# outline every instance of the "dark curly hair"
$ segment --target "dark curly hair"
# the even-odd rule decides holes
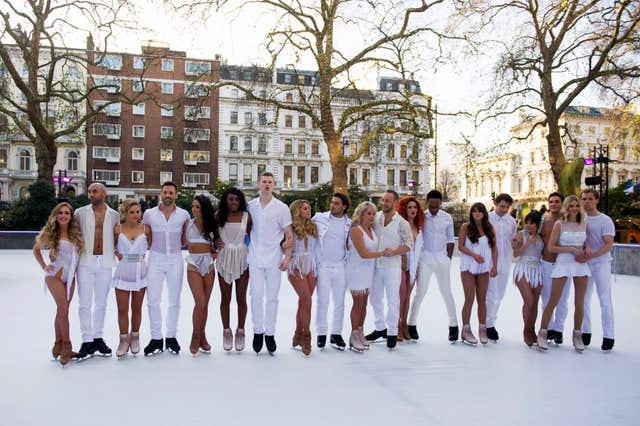
[[[217,237],[217,225],[212,204],[210,200],[207,196],[203,195],[198,195],[193,198],[198,201],[200,205],[200,209],[202,218],[203,228],[203,237],[208,241],[213,242]]]
[[[240,205],[239,206],[239,210],[243,212],[247,211],[247,205],[244,193],[240,190],[235,187],[231,187],[224,191],[220,199],[219,206],[217,213],[217,220],[220,227],[224,226],[228,220],[229,210],[227,198],[231,194],[238,196]]]
[[[483,216],[481,224],[484,235],[486,235],[488,239],[490,247],[494,248],[495,242],[495,234],[492,225],[490,224],[487,209],[483,203],[478,202],[473,204],[470,210],[469,219],[469,223],[467,229],[467,236],[473,244],[477,243],[480,237],[480,233],[473,217],[473,212],[476,211],[483,213]]]

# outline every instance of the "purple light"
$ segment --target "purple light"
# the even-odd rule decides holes
[[[593,165],[595,162],[596,161],[592,158],[585,158],[584,161],[584,165],[589,166],[589,165]]]
[[[62,178],[62,182],[65,184],[68,184],[72,179],[73,178],[69,177],[66,176]]]
[[[53,182],[55,182],[55,183],[59,182],[59,178],[57,177],[53,177]]]

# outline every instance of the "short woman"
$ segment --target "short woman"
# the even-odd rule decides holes
[[[63,202],[55,206],[51,212],[45,225],[37,236],[33,251],[34,257],[45,273],[45,283],[55,302],[57,307],[54,324],[55,328],[55,341],[52,351],[52,356],[58,359],[63,366],[74,356],[70,339],[68,313],[75,286],[75,275],[79,257],[78,253],[83,250],[84,244],[79,226],[73,216],[73,208],[69,203]],[[43,258],[41,250],[46,248],[50,250],[49,258],[53,261],[47,265]]]
[[[498,257],[494,230],[488,219],[488,213],[483,203],[475,203],[470,210],[469,221],[462,225],[459,233],[458,246],[460,253],[460,268],[465,300],[462,311],[463,327],[461,335],[463,342],[474,345],[478,343],[470,329],[470,318],[474,299],[477,298],[477,312],[479,323],[479,337],[482,344],[488,343],[486,331],[486,295],[489,283],[489,277],[495,277],[497,273],[496,268]]]
[[[139,332],[142,316],[142,305],[147,284],[146,280],[147,266],[145,259],[145,254],[151,243],[151,229],[141,222],[142,213],[139,203],[134,199],[125,199],[118,208],[124,223],[116,225],[114,229],[114,238],[116,242],[115,254],[119,261],[112,280],[112,286],[115,290],[118,313],[118,320],[120,332],[120,341],[116,353],[117,357],[122,358],[129,350],[135,355],[140,351]],[[129,334],[129,303],[131,307],[131,331]]]

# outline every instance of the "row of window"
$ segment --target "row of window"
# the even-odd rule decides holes
[[[92,174],[94,181],[105,182],[108,184],[119,184],[120,178],[120,170],[109,170],[93,169]],[[183,184],[187,186],[192,185],[208,185],[210,181],[210,173],[184,173],[183,175]],[[145,183],[144,171],[131,171],[131,182],[139,184]],[[161,171],[160,176],[159,183],[173,180],[172,172],[165,172]]]
[[[248,126],[256,124],[256,125],[265,126],[268,124],[267,116],[266,112],[258,112],[254,118],[254,112],[243,112],[243,124]],[[308,128],[308,122],[310,122],[305,115],[298,115],[297,126],[299,128]],[[289,114],[284,114],[284,128],[293,128],[294,116]],[[231,111],[229,124],[239,124],[239,113],[236,111]],[[312,124],[312,128],[316,128],[316,126]]]
[[[211,108],[207,106],[184,106],[184,119],[190,121],[196,121],[199,119],[211,119]],[[120,117],[121,113],[121,102],[110,103],[107,101],[94,101],[93,104],[95,110],[100,110],[108,116]],[[161,104],[161,116],[166,117],[173,117],[173,106],[169,104]],[[146,108],[144,103],[140,103],[132,105],[132,111],[133,115],[140,115],[144,116]]]
[[[123,57],[119,55],[108,54],[101,57],[98,55],[96,64],[107,69],[115,71],[120,71],[123,66]],[[210,62],[194,61],[185,61],[185,74],[190,75],[200,75],[210,73],[212,68]],[[148,58],[140,57],[133,57],[133,69],[144,70],[147,66]],[[168,59],[161,59],[161,70],[167,72],[173,72],[175,64],[174,60]]]
[[[115,147],[109,147],[95,146],[93,149],[93,159],[102,159],[115,161],[119,161],[121,156],[121,148]],[[188,150],[183,152],[183,159],[186,164],[209,163],[210,161],[210,151],[192,150]],[[131,153],[131,160],[145,160],[145,148],[132,148]],[[161,149],[160,156],[160,161],[173,161],[173,149]]]
[[[112,123],[96,123],[93,127],[93,136],[105,136],[109,139],[120,139],[121,135],[121,125]],[[210,129],[194,128],[184,128],[184,141],[188,143],[195,143],[200,140],[209,141],[211,132]],[[132,136],[135,138],[145,138],[145,125],[132,125]],[[160,130],[160,135],[161,139],[172,139],[174,134],[173,127],[166,126],[162,126]]]
[[[18,154],[18,170],[23,171],[28,171],[32,170],[33,156],[29,150],[23,149]],[[75,151],[70,151],[65,154],[65,163],[67,171],[75,171],[79,170],[79,153]],[[5,148],[0,151],[0,169],[8,168],[8,152]]]

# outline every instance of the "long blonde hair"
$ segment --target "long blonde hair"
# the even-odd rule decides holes
[[[374,214],[377,210],[375,204],[369,201],[364,201],[357,206],[353,214],[352,219],[352,225],[353,227],[361,225],[361,220],[362,216],[368,209],[372,208],[374,210]]]
[[[292,224],[293,230],[297,237],[301,239],[306,237],[310,235],[314,237],[318,236],[316,224],[309,219],[301,219],[300,212],[303,204],[307,204],[311,208],[310,203],[306,200],[299,199],[301,200],[296,200],[291,203],[290,207],[292,218]]]
[[[79,225],[73,214],[73,208],[68,202],[61,202],[54,207],[49,216],[46,223],[36,238],[36,242],[45,247],[49,248],[54,255],[58,255],[60,236],[60,231],[57,216],[60,210],[64,207],[68,208],[71,214],[69,223],[68,224],[68,237],[70,242],[81,252],[84,248],[84,243]]]
[[[576,220],[581,226],[585,220],[585,213],[579,199],[576,195],[568,195],[565,199],[562,205],[561,212],[560,210],[561,220],[563,223],[567,223],[569,219],[569,214],[568,210],[570,203],[575,202],[579,205],[580,211],[577,215]]]
[[[128,211],[132,206],[136,205],[140,206],[138,201],[136,199],[132,198],[125,198],[119,206],[118,210],[120,214],[121,218],[121,222],[124,222],[126,218],[126,215]]]

